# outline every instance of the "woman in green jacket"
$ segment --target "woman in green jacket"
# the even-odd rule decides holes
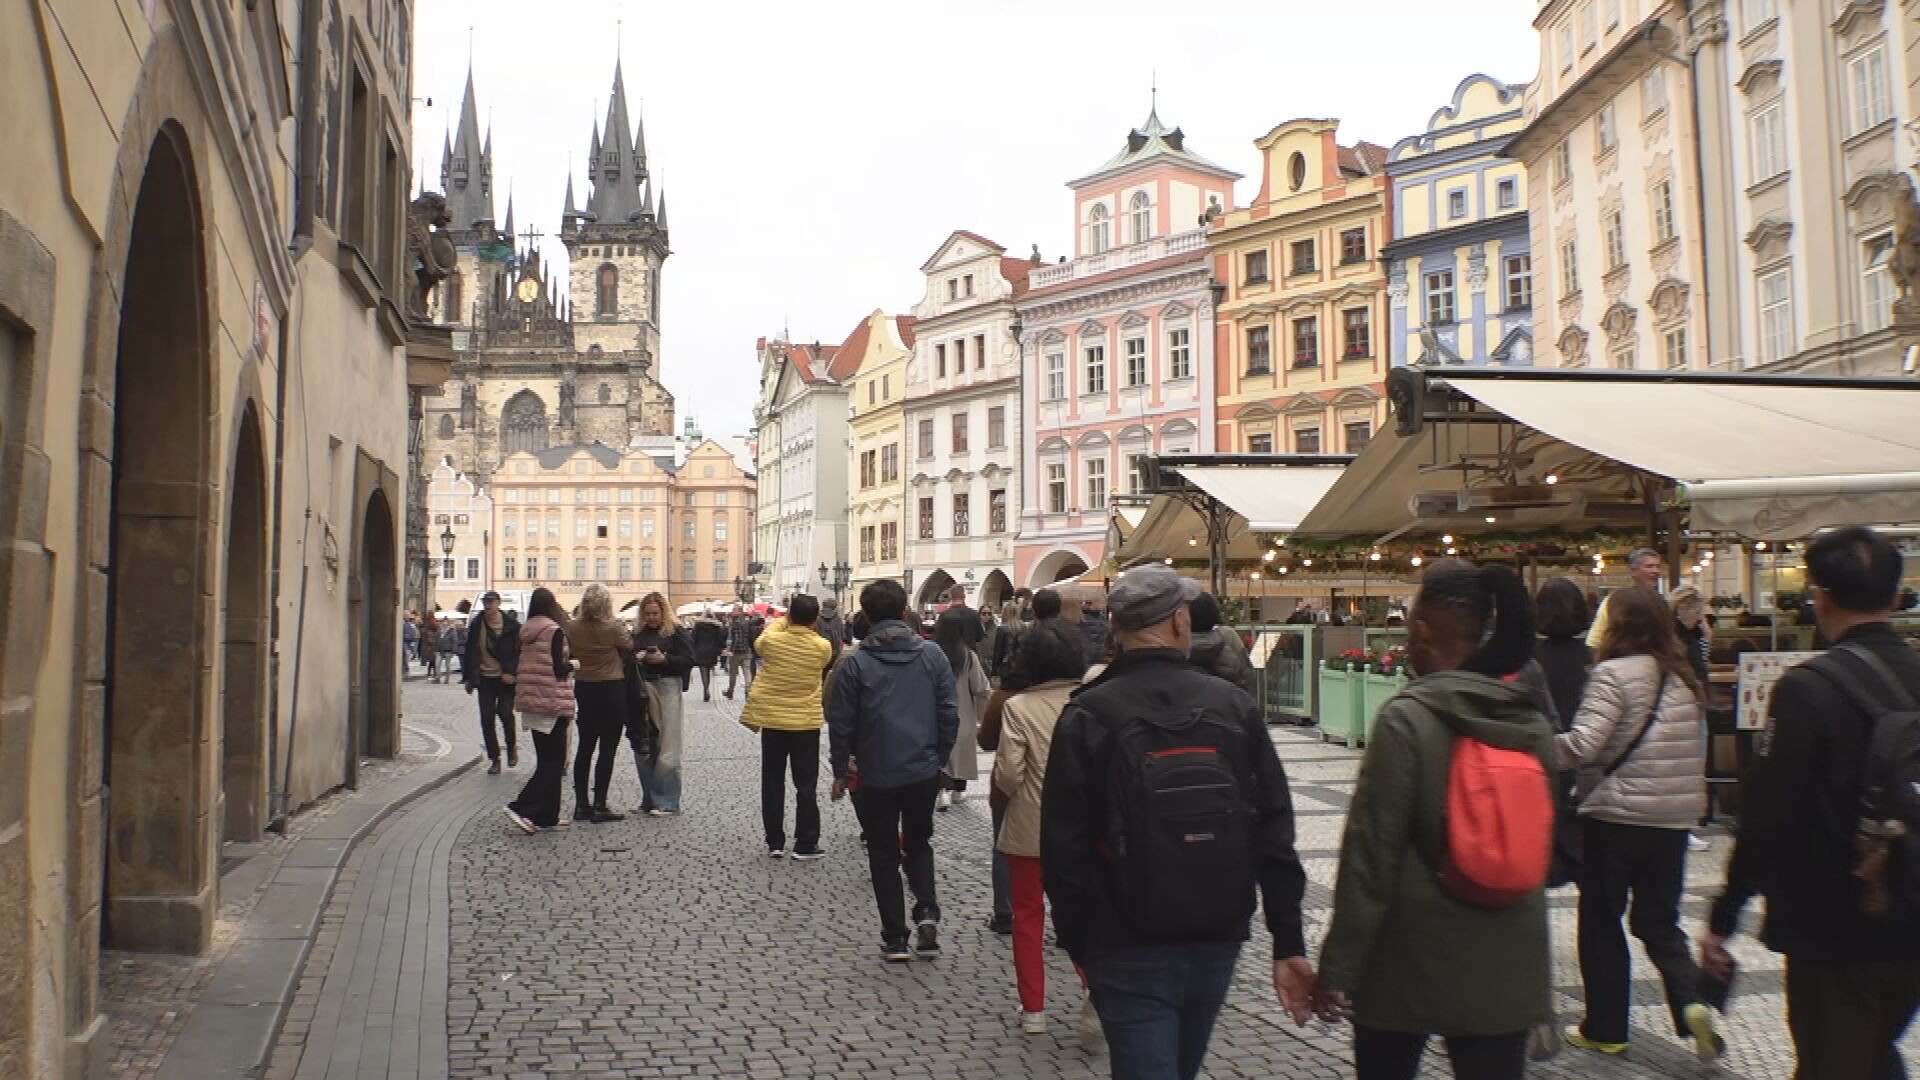
[[[1344,834],[1332,920],[1321,957],[1319,989],[1324,1017],[1354,1021],[1356,1072],[1360,1080],[1413,1080],[1430,1036],[1444,1037],[1456,1078],[1518,1080],[1525,1072],[1528,1029],[1551,1018],[1549,941],[1544,889],[1500,910],[1470,905],[1443,891],[1435,872],[1444,850],[1443,815],[1453,743],[1462,734],[1499,749],[1526,751],[1551,774],[1554,732],[1524,685],[1504,679],[1521,669],[1532,655],[1531,602],[1521,580],[1506,568],[1451,561],[1433,567],[1424,580],[1409,620],[1409,659],[1419,677],[1382,708],[1367,746]]]

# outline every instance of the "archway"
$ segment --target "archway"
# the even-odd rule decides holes
[[[267,496],[263,465],[263,441],[254,409],[249,404],[244,413],[234,453],[228,515],[223,656],[222,752],[221,757],[222,841],[247,842],[258,838],[265,819],[266,660],[270,644],[266,568]]]
[[[350,657],[352,693],[346,767],[349,785],[357,785],[360,757],[390,758],[398,752],[399,609],[395,519],[384,491],[374,490],[366,503],[355,553],[354,576],[351,587],[353,652]]]
[[[980,588],[978,606],[983,609],[997,609],[1012,599],[1013,588],[1010,580],[1006,574],[997,568],[987,576]]]
[[[932,605],[943,603],[949,590],[955,585],[954,579],[943,570],[933,570],[921,584],[915,603],[917,608],[924,609]]]
[[[1087,572],[1088,565],[1078,552],[1070,549],[1061,549],[1050,552],[1036,563],[1031,573],[1030,586],[1036,588],[1076,577]]]
[[[112,398],[115,422],[108,555],[103,783],[106,827],[104,938],[110,945],[132,949],[198,953],[208,945],[215,906],[206,768],[208,589],[204,576],[210,490],[207,438],[211,425],[202,230],[190,155],[183,135],[169,125],[152,143],[135,204],[122,289]]]

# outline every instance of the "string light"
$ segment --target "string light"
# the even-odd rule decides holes
[[[1376,551],[1370,554],[1370,561],[1376,562],[1381,561],[1382,557],[1381,553]]]
[[[1302,559],[1302,564],[1306,567],[1311,567],[1314,561],[1310,558]]]
[[[1417,567],[1422,565],[1424,560],[1422,556],[1416,554],[1410,558],[1410,565]]]
[[[1448,547],[1446,550],[1446,555],[1453,556],[1457,554],[1457,549],[1453,547]]]
[[[1165,565],[1171,566],[1173,564],[1173,560],[1170,556],[1164,560]]]
[[[1484,519],[1487,524],[1495,524],[1497,520],[1495,516],[1489,515]]]
[[[1277,555],[1277,551],[1269,550],[1263,556],[1263,561],[1270,563],[1274,561]]]
[[[1559,481],[1559,477],[1555,474],[1549,473],[1544,479],[1545,484],[1550,485],[1556,485]]]
[[[1757,551],[1764,552],[1768,550],[1768,544],[1764,541],[1760,541],[1755,544],[1755,550]]]
[[[1450,534],[1444,534],[1441,539],[1442,543],[1445,544],[1450,545],[1454,543],[1454,537]]]
[[[1191,547],[1197,547],[1197,538],[1190,538],[1188,541],[1188,545]]]
[[[1289,568],[1285,566],[1278,567],[1278,574],[1284,575],[1288,573]]]
[[[1260,570],[1255,570],[1250,573],[1250,578],[1253,580],[1259,580],[1262,576]]]

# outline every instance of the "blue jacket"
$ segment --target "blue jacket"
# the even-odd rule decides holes
[[[835,673],[826,708],[831,765],[835,778],[847,778],[850,758],[857,761],[862,786],[875,788],[902,787],[932,779],[943,769],[958,738],[959,720],[955,678],[951,666],[937,645],[924,640],[903,622],[891,620],[876,625],[856,648],[845,655]]]

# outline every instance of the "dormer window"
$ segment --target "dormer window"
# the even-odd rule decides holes
[[[1108,212],[1103,204],[1095,204],[1088,213],[1087,223],[1086,254],[1095,255],[1106,252],[1111,245],[1110,222]]]

